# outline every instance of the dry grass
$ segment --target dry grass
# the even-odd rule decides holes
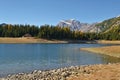
[[[104,44],[120,44],[120,41],[115,41],[103,40],[98,40],[97,43]]]
[[[93,41],[82,41],[84,40],[80,41],[82,40],[76,40],[78,41],[74,40],[76,41],[72,40],[74,41],[68,40],[62,40],[64,41],[58,40],[48,40],[39,38],[29,37],[22,37],[18,38],[4,37],[0,37],[0,43],[94,43],[107,44],[120,44],[120,41],[107,41],[103,40]]]
[[[105,47],[92,48],[81,48],[81,50],[90,51],[91,52],[103,54],[115,57],[119,57],[120,59],[120,46],[107,46]]]
[[[41,39],[39,38],[37,39],[33,37],[29,37],[25,38],[26,37],[20,38],[2,38],[1,36],[0,41],[0,43],[68,43],[66,41],[52,40]]]

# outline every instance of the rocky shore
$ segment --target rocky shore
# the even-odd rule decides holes
[[[34,72],[28,73],[21,73],[13,75],[8,75],[8,76],[4,78],[0,78],[0,80],[120,80],[120,63],[115,63],[113,64],[101,64],[95,65],[79,66],[74,66],[74,67],[72,66],[70,67],[57,69],[45,71],[37,70],[32,71]]]

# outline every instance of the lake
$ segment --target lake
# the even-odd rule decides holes
[[[107,45],[99,44],[0,44],[0,76],[5,76],[9,74],[11,74],[23,72],[30,72],[34,70],[46,70],[58,68],[72,66],[80,65],[97,64],[103,64],[111,62],[111,63],[120,62],[120,59],[112,57],[99,54],[92,53],[84,51],[81,51],[80,48],[87,47],[96,47],[105,46]],[[108,44],[107,46],[109,46]]]

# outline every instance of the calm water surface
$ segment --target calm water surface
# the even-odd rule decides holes
[[[112,62],[112,63],[116,62],[120,62],[120,59],[107,56],[98,54],[90,53],[91,52],[80,51],[80,48],[87,47],[95,47],[104,46],[106,45],[98,44],[0,44],[0,76],[4,76],[10,74],[22,72],[29,72],[31,71],[40,69],[41,70],[46,70],[58,68],[70,66],[79,65],[97,64],[102,63],[102,64]]]

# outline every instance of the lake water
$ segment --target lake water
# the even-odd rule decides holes
[[[120,62],[120,59],[107,56],[98,54],[96,54],[84,51],[80,51],[80,48],[87,47],[95,47],[104,46],[106,45],[98,44],[0,44],[0,76],[5,76],[5,75],[17,73],[22,72],[29,72],[35,70],[46,70],[58,68],[70,66],[81,65],[96,64],[103,63],[101,64],[112,62],[112,63],[116,62]]]

